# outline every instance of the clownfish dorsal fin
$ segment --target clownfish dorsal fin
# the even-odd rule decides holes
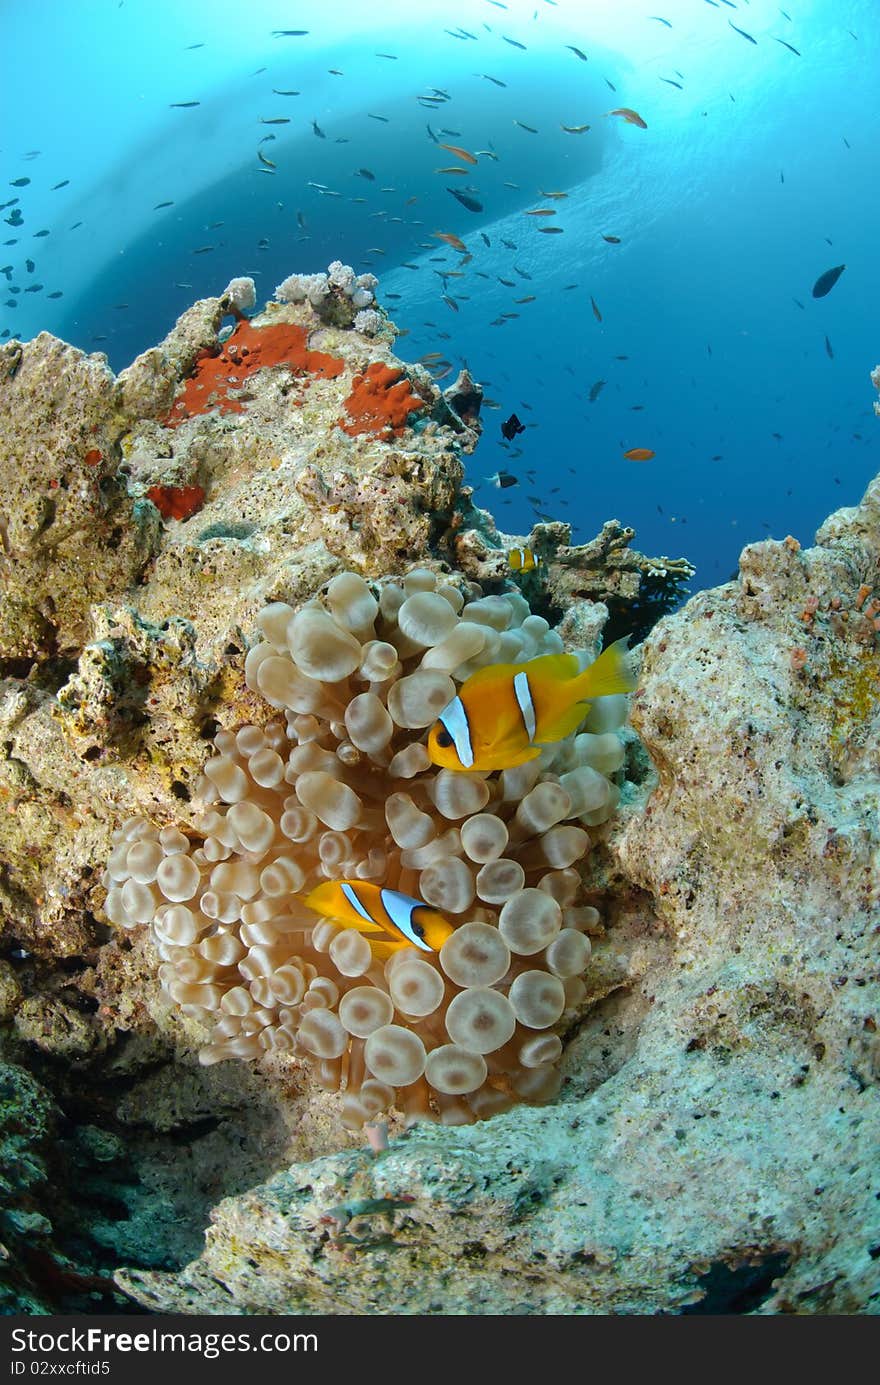
[[[531,680],[533,676],[557,679],[569,679],[575,677],[581,671],[577,656],[569,653],[559,653],[541,656],[525,662],[487,665],[469,676],[459,692],[465,691],[507,678],[511,680],[520,672],[526,672]]]

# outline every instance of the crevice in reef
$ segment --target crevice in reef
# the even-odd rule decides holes
[[[685,1305],[680,1311],[681,1315],[741,1315],[755,1313],[773,1294],[775,1281],[785,1274],[791,1263],[791,1252],[775,1250],[759,1253],[745,1261],[731,1265],[722,1260],[715,1262],[703,1273],[698,1276],[696,1284],[702,1295],[698,1302]]]
[[[74,1066],[9,1040],[0,1050],[0,1144],[4,1145],[5,1212],[0,1215],[0,1239],[12,1264],[0,1269],[0,1306],[4,1303],[3,1279],[14,1304],[37,1304],[41,1307],[14,1311],[139,1312],[113,1283],[110,1272],[123,1261],[143,1269],[177,1270],[200,1253],[210,1210],[219,1199],[240,1192],[276,1172],[289,1134],[266,1085],[244,1069],[226,1089],[216,1076],[172,1060],[166,1043],[164,1057],[130,1056],[131,1070],[114,1074],[106,1062]],[[28,1165],[39,1174],[30,1187],[23,1186],[22,1143],[14,1117],[2,1103],[7,1095],[22,1102],[21,1091],[34,1091],[39,1117],[26,1134]],[[112,1056],[122,1064],[127,1059],[121,1044]]]

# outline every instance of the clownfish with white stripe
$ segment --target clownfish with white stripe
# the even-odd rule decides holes
[[[526,573],[534,570],[540,561],[536,556],[531,548],[526,546],[512,548],[507,552],[509,568],[513,571],[520,571]]]
[[[577,656],[570,653],[548,654],[523,663],[489,665],[467,678],[454,699],[443,710],[428,735],[427,751],[433,764],[454,770],[491,771],[512,768],[538,757],[543,746],[560,740],[575,731],[589,711],[585,703],[597,697],[628,692],[635,688],[635,679],[628,663],[627,638],[614,642],[589,666],[582,670]]]
[[[444,917],[423,902],[398,891],[360,880],[324,881],[302,899],[306,906],[342,927],[354,929],[364,934],[376,954],[384,957],[406,946],[414,946],[426,952],[437,952],[455,929]]]

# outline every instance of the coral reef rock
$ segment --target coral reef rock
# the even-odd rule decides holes
[[[262,1313],[876,1313],[880,1227],[876,923],[880,906],[878,779],[880,480],[857,506],[830,516],[807,551],[791,539],[746,548],[738,579],[672,610],[690,573],[686,561],[636,554],[626,525],[610,519],[592,542],[573,548],[567,526],[544,520],[529,537],[502,535],[463,484],[464,460],[479,442],[481,387],[465,374],[444,392],[425,368],[398,360],[378,286],[336,263],[323,275],[290,277],[281,300],[244,321],[255,295],[245,279],[190,307],[163,341],[122,372],[47,335],[0,345],[0,567],[5,589],[0,614],[0,1140],[3,1146],[0,1246],[8,1312],[80,1312],[138,1303],[153,1311]],[[316,611],[351,573],[376,596],[414,566],[449,601],[501,603],[538,637],[584,650],[632,629],[647,636],[630,726],[612,729],[615,762],[602,769],[616,802],[588,826],[590,852],[558,870],[590,936],[589,962],[539,1049],[562,1088],[548,1105],[521,1104],[466,1126],[391,1117],[389,1146],[345,1102],[285,1040],[257,1056],[251,1020],[210,1032],[202,963],[183,958],[187,900],[159,902],[150,872],[176,892],[202,863],[198,820],[207,807],[218,864],[237,847],[220,836],[262,821],[200,798],[207,761],[224,761],[226,779],[273,775],[272,740],[296,731],[303,791],[327,791],[306,712],[265,694],[259,674],[274,615]],[[315,839],[372,866],[353,830],[337,825]],[[199,1049],[228,1040],[258,1060],[199,1064]],[[394,754],[417,755],[425,724],[394,723]],[[542,561],[513,581],[505,550],[528,541]],[[324,727],[354,768],[355,737],[343,718]],[[414,891],[430,866],[417,854],[399,880]],[[395,654],[411,667],[426,656],[401,640]],[[378,679],[376,726],[394,698]],[[261,901],[248,926],[260,960]],[[122,873],[106,914],[109,861]],[[160,911],[166,957],[146,922]],[[321,959],[358,950],[335,937]],[[446,816],[430,798],[416,812]],[[519,804],[497,818],[508,832]]]
[[[880,479],[857,508],[830,517],[810,551],[791,540],[754,544],[742,554],[739,580],[699,595],[659,624],[648,640],[633,720],[654,763],[609,827],[602,873],[618,970],[607,997],[584,1017],[566,1049],[562,1097],[550,1108],[521,1108],[469,1129],[415,1126],[383,1152],[346,1152],[294,1167],[215,1211],[203,1256],[179,1275],[127,1274],[120,1281],[144,1304],[169,1311],[215,1311],[233,1300],[242,1313],[638,1313],[663,1312],[851,1313],[877,1310],[880,1219],[876,927],[880,890],[877,794],[880,655],[872,584],[880,561]],[[790,656],[806,645],[806,663]]]

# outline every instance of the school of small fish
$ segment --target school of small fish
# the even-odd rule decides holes
[[[506,0],[485,0],[496,12],[469,28],[450,22],[435,38],[475,54],[470,80],[482,93],[480,110],[491,115],[494,102],[509,102],[504,119],[510,138],[490,137],[462,97],[468,93],[453,81],[425,86],[411,94],[424,142],[424,190],[396,183],[385,145],[376,142],[379,129],[395,130],[402,115],[390,104],[352,116],[332,100],[309,91],[308,71],[301,61],[318,37],[309,28],[269,30],[266,36],[277,58],[247,74],[256,98],[248,126],[253,173],[277,180],[280,234],[261,236],[253,248],[257,260],[277,254],[287,269],[291,243],[308,242],[321,204],[337,199],[362,208],[372,228],[357,268],[398,267],[435,276],[439,309],[457,315],[492,299],[486,326],[503,331],[547,298],[535,279],[542,237],[572,237],[568,187],[536,180],[529,161],[534,148],[564,146],[571,158],[572,190],[580,180],[578,153],[610,129],[624,150],[645,148],[664,131],[656,81],[671,89],[666,100],[687,89],[687,74],[671,64],[664,48],[663,67],[610,80],[589,40],[589,23],[572,8],[572,41],[556,44],[559,60],[585,76],[594,72],[619,103],[604,111],[595,101],[564,101],[551,121],[541,116],[527,96],[534,47],[525,21]],[[76,197],[76,177],[39,177],[41,149],[19,155],[27,173],[10,166],[9,197],[0,204],[9,263],[0,266],[6,322],[0,320],[0,341],[11,337],[21,304],[63,299],[66,288],[41,268],[36,244],[88,230],[88,219],[42,226],[29,215],[29,203],[39,189]],[[599,267],[561,287],[583,313],[592,315],[590,353],[603,376],[586,385],[572,368],[574,395],[607,417],[610,407],[621,413],[619,458],[633,463],[659,460],[650,422],[640,429],[639,446],[629,446],[623,412],[645,412],[644,402],[623,400],[616,363],[631,359],[622,353],[596,360],[614,323],[615,303]],[[482,479],[502,491],[529,482],[532,515],[543,519],[559,487],[541,488],[538,466],[516,466],[534,444],[537,422],[524,423],[511,411],[499,427],[505,465]],[[186,140],[212,118],[210,92],[201,88],[197,54],[213,42],[211,35],[180,46],[192,78],[160,102],[166,122]],[[717,27],[738,50],[776,44],[781,64],[802,57],[802,46],[747,20],[748,0],[704,0],[718,14]],[[190,245],[191,273],[183,269],[172,287],[190,296],[200,263],[211,266],[226,248],[224,220],[199,223]],[[304,134],[321,161],[331,145],[344,147],[349,166],[344,179],[300,178],[291,141]],[[617,227],[593,223],[592,233],[603,255],[625,257],[638,236],[638,222]],[[847,266],[816,266],[811,292],[799,283],[795,306],[806,312],[804,299],[823,300],[836,288]],[[156,187],[143,203],[159,227],[181,221],[184,204]],[[467,361],[441,350],[424,353],[420,360],[439,382]],[[412,228],[408,259],[382,243],[382,229]],[[402,53],[374,49],[366,39],[358,59],[381,66],[400,62]],[[324,70],[340,89],[358,78],[348,58]],[[665,15],[645,15],[642,21],[673,43],[677,25]],[[485,407],[509,410],[511,386],[484,380],[498,399],[485,398]],[[511,237],[491,231],[495,217],[510,218],[512,205],[523,229]],[[780,8],[775,26],[797,39],[792,13]],[[441,344],[451,339],[441,323],[427,319],[422,325]],[[817,332],[814,349],[836,359],[828,333]],[[510,570],[529,572],[536,561],[530,550],[518,549],[524,558]],[[111,343],[119,328],[112,322],[89,343]],[[114,315],[129,312],[127,301],[111,305]],[[566,255],[567,240],[546,245]],[[529,413],[534,405],[517,399],[517,409]],[[536,7],[530,21],[540,26],[541,10]],[[402,297],[388,292],[389,305]]]

